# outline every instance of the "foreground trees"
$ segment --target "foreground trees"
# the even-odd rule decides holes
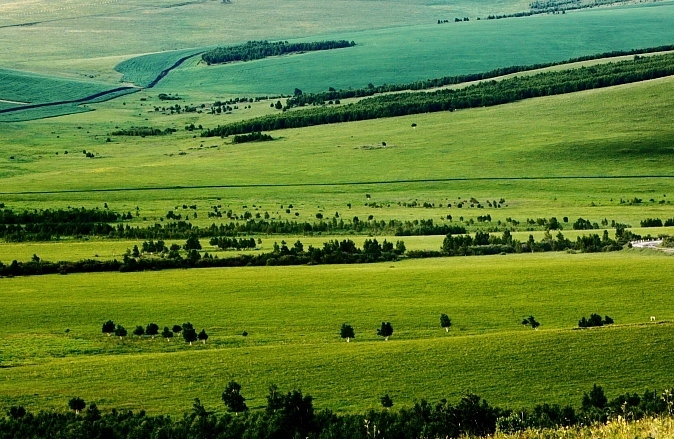
[[[69,409],[74,411],[77,414],[86,407],[86,403],[83,399],[78,397],[73,397],[75,398],[70,399],[68,403],[68,405]]]
[[[245,399],[241,393],[241,385],[234,381],[230,381],[227,385],[225,389],[222,394],[222,399],[227,408],[228,411],[236,413],[247,411],[249,409],[245,403]]]
[[[505,409],[490,405],[477,395],[469,394],[454,403],[443,399],[434,404],[424,399],[395,411],[388,409],[394,404],[388,394],[381,398],[382,410],[370,410],[366,413],[341,415],[326,409],[315,412],[312,397],[297,389],[282,393],[275,384],[270,386],[266,405],[263,410],[248,410],[239,384],[231,380],[222,395],[229,413],[219,415],[207,410],[196,398],[191,409],[182,416],[148,415],[145,411],[115,410],[103,415],[93,403],[87,407],[81,398],[72,398],[67,406],[76,413],[65,414],[58,411],[35,413],[27,412],[23,406],[10,407],[6,417],[0,415],[0,439],[30,438],[55,438],[64,439],[105,438],[134,439],[138,438],[213,439],[296,439],[300,438],[349,439],[387,438],[404,439],[491,436],[498,432],[509,434],[521,432],[527,429],[545,429],[565,427],[563,432],[551,432],[552,436],[577,437],[578,430],[567,431],[567,427],[605,423],[627,413],[635,420],[657,416],[672,416],[672,388],[657,392],[647,390],[642,395],[626,393],[609,400],[601,387],[595,384],[591,390],[583,394],[580,408],[546,403],[523,409]],[[516,437],[529,437],[524,432]]]

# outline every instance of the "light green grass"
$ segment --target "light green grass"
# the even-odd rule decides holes
[[[105,75],[97,63],[91,63],[88,59],[226,44],[239,43],[255,39],[284,39],[344,31],[351,31],[429,23],[448,17],[516,12],[526,10],[529,2],[521,0],[471,1],[452,2],[445,0],[429,2],[424,0],[388,2],[384,8],[379,0],[348,0],[318,3],[314,0],[291,0],[281,3],[274,0],[257,0],[228,4],[217,1],[196,1],[177,7],[175,0],[133,0],[101,4],[87,0],[68,0],[57,5],[44,1],[37,1],[30,4],[13,2],[0,4],[0,26],[23,23],[42,22],[33,26],[0,28],[0,41],[4,50],[0,54],[0,66],[29,70],[34,70],[38,67],[49,73],[66,73],[76,77],[83,75]]]
[[[6,155],[0,157],[0,174],[3,192],[205,185],[357,182],[457,177],[505,177],[671,175],[673,126],[661,122],[674,117],[668,96],[673,92],[674,80],[666,78],[656,81],[554,97],[531,100],[497,107],[280,131],[276,142],[231,146],[228,140],[194,138],[182,128],[189,122],[211,126],[229,116],[192,115],[164,116],[147,110],[161,104],[154,93],[139,93],[96,106],[97,111],[49,120],[6,125],[0,135]],[[198,204],[197,224],[206,225],[223,220],[208,218],[207,213],[214,204],[242,215],[245,204],[253,213],[269,212],[273,218],[313,221],[319,211],[328,219],[338,211],[343,218],[408,219],[431,218],[437,221],[449,214],[466,219],[488,214],[496,221],[512,217],[519,221],[541,217],[583,217],[598,222],[604,218],[637,226],[646,217],[674,218],[672,206],[658,203],[674,196],[671,178],[603,180],[477,181],[319,187],[236,188],[64,194],[2,195],[0,201],[15,209],[41,207],[102,206],[105,201],[115,211],[134,211],[138,205],[141,216],[131,224],[153,223],[177,206]],[[428,202],[455,206],[459,199],[507,199],[503,209],[401,208],[397,202]],[[141,126],[178,127],[178,134],[153,138],[114,138],[112,144],[104,141],[115,127]],[[635,196],[644,200],[643,205],[620,205],[620,199],[632,200]],[[365,207],[366,195],[385,206],[380,209]],[[101,158],[87,159],[80,151],[93,151]],[[386,140],[387,148],[365,149],[361,146],[379,145]],[[257,103],[250,112],[262,111],[266,103]],[[284,212],[289,203],[295,207],[289,215]]]
[[[388,391],[400,407],[420,398],[455,397],[469,390],[481,394],[494,403],[512,406],[531,405],[540,402],[578,403],[577,396],[595,382],[619,392],[672,385],[667,359],[672,347],[673,326],[647,323],[652,314],[660,321],[674,319],[670,257],[633,253],[583,255],[548,254],[453,258],[358,266],[283,267],[98,274],[1,279],[4,308],[0,322],[7,330],[2,338],[3,366],[15,366],[0,369],[0,401],[5,404],[23,403],[31,407],[61,407],[69,396],[78,395],[107,407],[146,408],[154,412],[184,411],[193,397],[200,397],[209,408],[222,410],[218,392],[232,377],[241,383],[252,407],[263,405],[268,383],[276,382],[283,388],[298,386],[315,397],[317,406],[357,412],[377,405],[378,396]],[[162,326],[189,321],[211,334],[208,344],[190,347],[179,340],[120,340],[100,334],[100,324],[109,318],[130,328],[154,321]],[[618,326],[585,331],[572,330],[581,316],[596,312],[613,316]],[[396,332],[388,343],[378,339],[374,330],[382,320],[391,321]],[[338,338],[338,328],[345,321],[356,329],[356,339],[348,345]],[[521,327],[520,320],[531,313],[543,324],[538,332]],[[447,312],[455,322],[449,335],[438,326],[439,313]]]
[[[271,58],[250,62],[213,66],[192,63],[174,71],[159,85],[159,89],[166,91],[189,89],[209,90],[214,93],[234,93],[260,95],[278,93],[292,93],[296,86],[306,92],[326,91],[330,86],[337,89],[362,88],[369,84],[403,83],[445,76],[484,72],[500,67],[560,61],[583,55],[670,44],[674,41],[674,30],[668,25],[674,18],[674,4],[666,3],[656,6],[599,9],[560,15],[547,15],[504,20],[486,20],[440,25],[432,24],[401,29],[388,29],[331,35],[324,38],[354,40],[358,46],[345,49]]]

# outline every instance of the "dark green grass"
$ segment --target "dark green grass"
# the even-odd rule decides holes
[[[80,81],[13,70],[0,69],[0,99],[36,104],[61,101],[69,101],[79,99],[114,88],[108,84]]]

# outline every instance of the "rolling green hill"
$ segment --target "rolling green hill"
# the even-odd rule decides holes
[[[184,402],[198,396],[208,406],[221,410],[220,391],[231,378],[241,382],[252,407],[263,405],[268,383],[276,382],[283,388],[298,386],[315,397],[317,406],[356,412],[378,405],[378,397],[387,392],[402,406],[420,398],[454,397],[473,390],[491,402],[511,406],[530,406],[539,402],[569,403],[594,382],[623,391],[642,391],[647,387],[663,387],[671,382],[667,359],[674,329],[670,324],[647,324],[650,314],[661,320],[673,319],[669,257],[625,253],[588,255],[545,254],[445,259],[345,267],[333,266],[224,269],[125,274],[99,274],[3,279],[3,298],[8,305],[0,320],[6,331],[0,375],[0,403],[45,407],[59,407],[68,396],[79,395],[104,407],[145,408],[154,412],[178,412],[184,410]],[[189,321],[210,333],[208,344],[190,347],[180,340],[121,340],[101,334],[100,324],[110,318],[130,329],[154,321],[162,326]],[[582,331],[573,330],[581,316],[596,312],[614,317],[618,326]],[[392,322],[395,335],[386,343],[374,334],[382,320]],[[339,339],[338,328],[347,321],[356,329],[356,339],[348,344]],[[521,326],[520,321],[530,314],[543,324],[537,332]],[[437,321],[443,311],[451,316],[454,326],[447,334]]]
[[[326,91],[330,87],[345,89],[364,87],[368,84],[401,83],[453,75],[482,72],[501,67],[559,61],[583,55],[613,51],[662,45],[674,43],[674,32],[669,24],[674,18],[674,5],[665,3],[656,6],[613,8],[570,13],[563,15],[550,15],[501,20],[485,20],[437,25],[418,26],[328,35],[323,38],[354,40],[358,45],[346,51],[332,51],[274,58],[245,63],[218,66],[190,63],[172,72],[159,86],[162,91],[191,90],[208,90],[214,93],[247,94],[256,95],[290,93],[297,87],[306,92]]]

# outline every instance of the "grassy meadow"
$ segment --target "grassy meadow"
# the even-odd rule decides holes
[[[640,228],[641,219],[674,217],[674,131],[674,77],[484,108],[275,131],[271,142],[234,144],[230,138],[201,138],[199,130],[275,112],[268,101],[240,104],[229,113],[208,114],[212,103],[236,97],[321,90],[417,80],[618,50],[674,43],[674,3],[667,2],[490,21],[475,18],[528,10],[530,3],[519,0],[478,1],[420,0],[405,1],[341,0],[336,2],[251,0],[246,2],[143,0],[0,1],[0,108],[81,97],[132,82],[143,86],[182,57],[208,47],[257,39],[349,39],[358,44],[351,48],[208,67],[191,58],[154,87],[103,102],[38,109],[32,121],[18,113],[0,116],[0,203],[11,210],[83,207],[133,213],[130,227],[164,224],[169,210],[200,228],[232,220],[208,217],[214,206],[242,217],[245,211],[275,221],[353,220],[431,220],[487,229],[512,218],[520,223],[515,239],[542,238],[544,231],[527,231],[526,219],[558,217],[568,239],[609,229],[571,231],[575,219],[624,223],[641,235],[672,234],[673,228]],[[597,254],[541,253],[409,260],[377,264],[175,270],[131,273],[100,273],[0,278],[0,408],[21,404],[32,410],[64,409],[69,398],[79,396],[105,410],[117,407],[172,414],[186,413],[197,396],[209,410],[222,412],[221,392],[230,379],[239,382],[251,408],[262,408],[271,382],[286,390],[296,387],[313,396],[315,406],[349,414],[380,407],[380,397],[388,392],[399,409],[424,398],[435,401],[475,392],[494,404],[517,408],[545,402],[579,405],[579,396],[597,382],[610,396],[672,385],[671,353],[674,348],[674,278],[671,255],[650,249]],[[63,238],[54,242],[0,243],[0,262],[28,261],[34,254],[47,261],[116,260],[141,240]],[[101,334],[101,324],[110,318],[132,331],[153,321],[161,327],[190,322],[209,333],[208,343],[189,346],[182,339],[116,338]],[[204,250],[222,257],[271,250],[274,241],[319,246],[328,239],[352,239],[361,247],[366,235],[255,236],[263,241],[254,251],[214,251],[202,237]],[[408,250],[439,250],[444,236],[376,237],[404,241]],[[111,132],[134,127],[175,128],[171,135],[126,138]],[[612,316],[615,326],[577,330],[577,321],[593,313]],[[339,338],[339,328],[345,321],[353,325],[357,337],[348,344]],[[375,335],[381,321],[391,321],[395,334],[386,342]],[[448,313],[454,324],[448,333],[439,327],[439,314]],[[536,332],[520,323],[531,314],[542,324]],[[470,16],[470,21],[437,25],[436,20]],[[197,108],[194,112],[170,111],[175,104]],[[162,102],[159,93],[169,93],[182,99]],[[472,197],[487,207],[470,207]],[[474,222],[488,214],[492,222]]]
[[[112,67],[126,57],[154,52],[243,42],[254,39],[283,39],[367,29],[436,23],[438,19],[517,12],[527,10],[529,2],[521,0],[475,1],[394,1],[395,7],[385,7],[377,0],[346,0],[317,3],[313,0],[292,0],[281,3],[271,0],[256,0],[223,4],[219,1],[196,0],[176,3],[172,0],[149,0],[106,1],[72,0],[61,1],[56,5],[46,0],[30,2],[9,1],[0,3],[0,44],[4,49],[0,55],[0,64],[4,67],[70,75],[74,77],[93,75],[99,78],[113,78]]]
[[[540,401],[578,404],[577,396],[596,382],[608,389],[636,391],[672,384],[668,361],[673,331],[671,323],[651,324],[648,316],[655,315],[660,323],[674,318],[671,300],[670,258],[661,255],[624,253],[588,255],[544,254],[422,260],[360,266],[281,267],[76,275],[3,279],[4,310],[0,323],[9,329],[2,338],[2,367],[0,371],[0,403],[59,408],[75,393],[104,407],[145,408],[152,412],[181,412],[195,396],[215,410],[222,410],[218,392],[232,378],[240,382],[253,407],[263,405],[268,383],[278,383],[281,388],[298,386],[316,398],[316,406],[351,412],[377,406],[380,394],[388,392],[400,406],[421,398],[457,397],[469,390],[485,396],[490,402],[515,406],[530,406]],[[110,318],[130,329],[153,321],[163,326],[188,321],[210,333],[209,343],[190,347],[181,340],[119,339],[100,334],[101,323]],[[616,326],[582,331],[573,330],[581,316],[596,312],[612,316]],[[374,334],[382,319],[394,325],[394,336],[387,343]],[[338,337],[339,326],[346,321],[355,326],[356,339],[347,344]],[[523,328],[520,321],[532,314],[543,324],[538,331]],[[449,313],[454,325],[448,334],[438,326],[441,312]]]
[[[487,20],[408,27],[402,34],[398,28],[392,28],[306,38],[302,41],[315,41],[321,39],[346,39],[358,43],[355,47],[344,49],[270,58],[258,61],[214,66],[207,66],[196,58],[170,74],[157,88],[165,92],[180,90],[208,90],[212,92],[251,95],[290,93],[297,87],[306,92],[324,91],[331,87],[342,89],[366,87],[369,82],[376,85],[408,82],[453,75],[485,72],[500,67],[561,61],[583,55],[669,44],[674,40],[674,30],[668,25],[674,18],[674,4],[664,3],[657,6],[600,9],[560,15],[545,15],[504,20]]]
[[[228,139],[203,139],[183,129],[186,122],[212,126],[227,117],[195,114],[167,116],[148,110],[158,103],[154,94],[138,93],[95,106],[97,111],[47,120],[3,125],[0,140],[6,147],[5,155],[0,157],[1,201],[14,208],[85,206],[90,207],[108,205],[115,211],[134,211],[139,206],[139,217],[131,223],[155,223],[170,210],[185,211],[179,206],[198,204],[196,224],[211,225],[207,213],[214,204],[242,215],[244,209],[256,213],[268,212],[272,218],[314,221],[317,212],[330,219],[337,211],[343,218],[410,219],[472,218],[490,213],[494,221],[510,217],[519,221],[540,217],[608,219],[636,226],[647,217],[669,218],[674,216],[668,202],[672,195],[672,125],[660,123],[673,117],[669,98],[674,86],[671,77],[637,84],[533,100],[496,107],[279,131],[277,141],[258,144],[231,145]],[[112,136],[111,143],[104,141],[115,128],[144,125],[163,127],[175,126],[179,131],[171,136],[125,138]],[[480,201],[505,198],[507,206],[500,209],[457,209],[457,202],[475,197]],[[402,207],[399,203],[416,201],[446,206],[431,209]],[[517,180],[521,177],[602,177],[615,177],[610,179],[563,178],[548,180]],[[317,183],[362,183],[338,186],[305,186]],[[466,178],[462,181],[408,181],[447,178]],[[644,202],[634,205],[619,202],[637,197]],[[258,103],[249,112],[261,111],[265,103]],[[82,150],[94,152],[97,158],[86,158]],[[381,208],[364,206],[375,201]],[[113,189],[133,189],[128,191],[106,191]],[[284,211],[292,203],[291,213]],[[189,186],[223,186],[193,188]]]

